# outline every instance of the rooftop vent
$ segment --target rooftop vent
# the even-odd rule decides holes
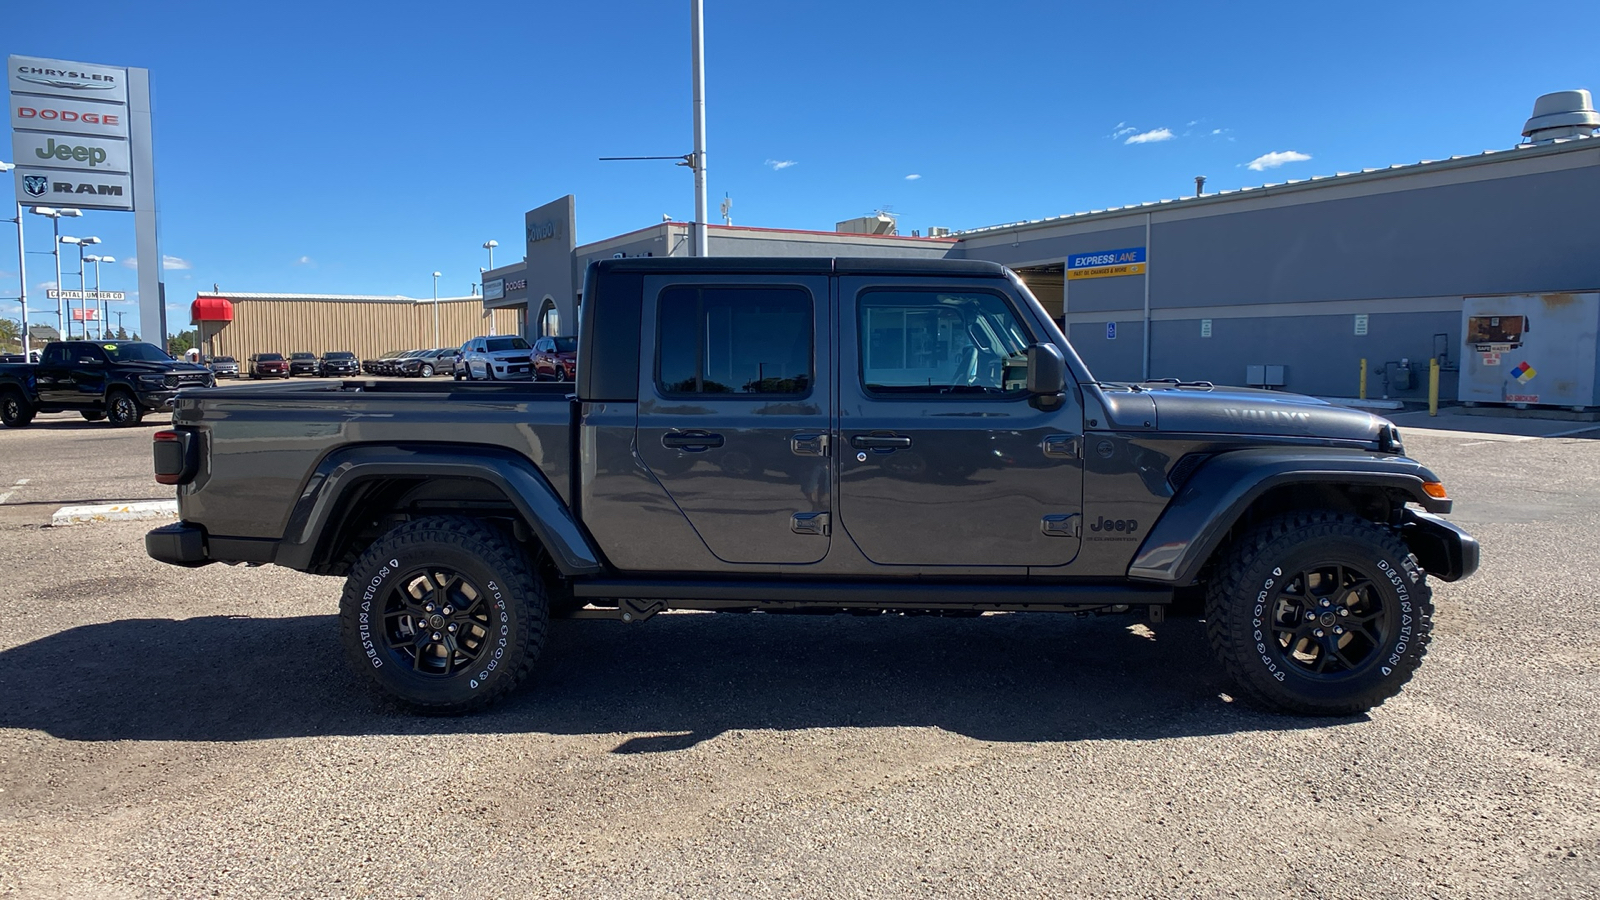
[[[1557,140],[1592,137],[1596,129],[1600,127],[1600,113],[1595,110],[1590,92],[1586,90],[1572,90],[1545,94],[1536,100],[1532,116],[1525,124],[1522,133],[1530,144],[1549,143]]]

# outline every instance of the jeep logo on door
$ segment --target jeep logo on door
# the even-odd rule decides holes
[[[28,196],[35,197],[42,197],[47,193],[48,187],[48,177],[40,175],[24,175],[23,180],[25,192]]]

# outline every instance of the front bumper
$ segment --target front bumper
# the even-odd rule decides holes
[[[1407,508],[1401,527],[1401,535],[1428,575],[1449,583],[1468,577],[1476,572],[1480,563],[1480,546],[1478,541],[1456,525],[1428,512]]]
[[[140,406],[148,410],[160,412],[170,411],[173,407],[174,400],[177,395],[177,390],[162,389],[151,391],[135,391],[135,395]]]

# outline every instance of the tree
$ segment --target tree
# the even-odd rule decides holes
[[[168,342],[168,351],[173,357],[180,357],[188,350],[198,345],[198,335],[196,329],[184,330],[175,335],[169,335]]]
[[[11,351],[14,347],[20,350],[21,342],[21,327],[19,321],[12,319],[0,319],[0,350]]]
[[[116,330],[116,340],[128,340],[129,336],[126,330],[119,324]],[[137,341],[137,335],[133,338]]]

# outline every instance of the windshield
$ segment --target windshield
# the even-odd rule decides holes
[[[283,359],[282,355],[277,353],[262,353],[257,356],[258,361],[282,361]]]
[[[577,339],[574,337],[558,337],[553,339],[555,344],[555,349],[559,352],[565,353],[576,352],[577,348]]]
[[[158,347],[152,344],[140,342],[121,344],[108,344],[102,345],[110,359],[117,362],[134,361],[171,362],[172,358]]]
[[[331,360],[345,360],[354,359],[355,355],[350,352],[332,352],[325,354],[324,358]]]
[[[220,363],[235,363],[236,361],[234,358],[225,356],[214,357],[213,362]]]
[[[487,352],[499,352],[513,350],[530,350],[531,346],[528,342],[520,337],[495,337],[486,339]]]
[[[312,360],[316,359],[315,355],[310,353],[291,353],[291,359],[300,360]]]

